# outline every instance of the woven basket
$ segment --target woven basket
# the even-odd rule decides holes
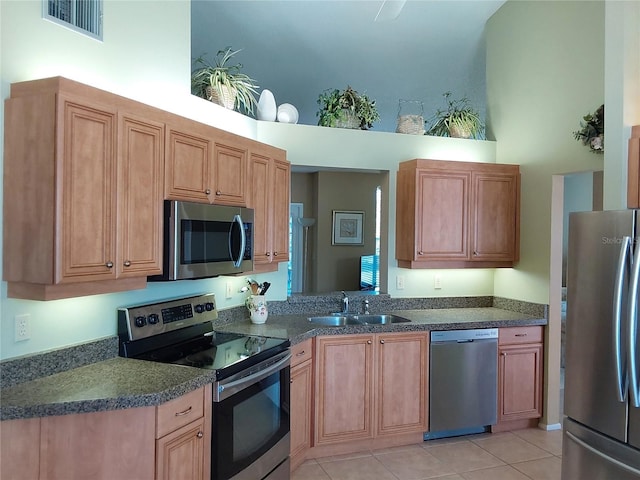
[[[360,128],[360,122],[359,120],[353,111],[347,109],[343,109],[340,118],[336,119],[335,126],[339,128],[358,129]]]
[[[424,124],[424,119],[422,115],[402,115],[398,117],[397,124],[396,133],[410,134],[417,135],[422,135],[425,133]]]
[[[230,110],[234,110],[236,99],[237,93],[235,90],[228,87],[224,85],[221,85],[219,91],[215,88],[210,87],[206,87],[206,92],[207,99]]]

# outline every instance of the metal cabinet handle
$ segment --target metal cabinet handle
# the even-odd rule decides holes
[[[296,354],[297,358],[298,357],[302,356],[306,354],[306,350],[305,352],[304,350]]]
[[[199,438],[202,438],[203,436],[203,432],[201,431],[199,431],[196,436]]]
[[[127,260],[127,261],[124,262],[124,266],[127,267],[131,266],[131,262]]]
[[[106,263],[106,267],[110,269],[113,268],[114,265],[113,262],[109,261]]]
[[[188,409],[185,410],[181,412],[176,412],[175,415],[176,417],[181,416],[183,416],[189,414],[192,410],[192,406],[189,406]]]

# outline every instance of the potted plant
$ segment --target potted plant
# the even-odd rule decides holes
[[[375,101],[370,100],[365,94],[360,94],[349,86],[345,90],[331,89],[326,90],[319,95],[317,102],[321,109],[316,113],[319,118],[318,125],[330,127],[350,128],[366,130],[372,127],[374,122],[380,118],[376,108]]]
[[[230,46],[218,51],[214,65],[208,62],[201,56],[195,59],[194,62],[197,68],[193,70],[191,77],[191,86],[193,94],[212,101],[229,109],[238,109],[242,108],[248,113],[253,115],[254,107],[257,103],[256,96],[258,86],[252,78],[241,72],[242,64],[228,65],[229,61],[241,50],[232,50]]]
[[[472,138],[479,139],[484,137],[484,126],[476,110],[471,107],[466,97],[456,100],[450,99],[451,92],[445,92],[443,95],[447,102],[447,109],[438,109],[435,114],[429,121],[430,125],[425,134],[436,136],[447,136],[459,138]]]

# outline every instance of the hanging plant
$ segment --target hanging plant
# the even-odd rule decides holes
[[[593,153],[604,153],[604,105],[602,105],[593,113],[589,113],[585,115],[580,123],[581,129],[572,133],[577,141],[581,141],[583,145],[588,146]]]

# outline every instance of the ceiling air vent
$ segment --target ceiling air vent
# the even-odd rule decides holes
[[[64,26],[97,39],[102,40],[102,8],[103,0],[43,0],[43,18],[47,19]]]

